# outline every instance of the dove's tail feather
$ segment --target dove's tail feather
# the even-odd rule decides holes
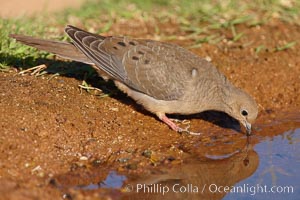
[[[57,55],[63,58],[64,58],[80,62],[89,64],[93,64],[93,62],[88,58],[71,43],[51,40],[42,39],[36,38],[29,36],[14,34],[10,34],[10,37],[15,39],[19,42],[23,43],[23,44],[37,48],[37,49],[46,51]]]

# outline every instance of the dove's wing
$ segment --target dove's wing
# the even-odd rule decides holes
[[[133,89],[146,94],[158,100],[175,100],[180,98],[184,93],[185,82],[188,81],[190,72],[187,71],[188,61],[185,65],[177,58],[182,58],[182,56],[178,56],[179,50],[184,49],[175,45],[145,40],[134,40],[124,37],[105,37],[93,34],[68,25],[65,31],[71,38],[76,46],[91,60],[102,70],[104,71],[114,79],[119,81],[125,84],[129,87]]]

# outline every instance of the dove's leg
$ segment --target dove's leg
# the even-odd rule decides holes
[[[181,128],[178,126],[173,122],[165,115],[161,116],[163,117],[159,117],[160,119],[161,120],[165,123],[173,130],[177,132],[179,132]]]
[[[179,127],[180,126],[178,126],[170,119],[164,114],[161,114],[157,116],[161,119],[159,120],[161,120],[165,123],[173,130],[177,132],[181,133],[185,132],[192,135],[200,135],[200,133],[198,133],[192,132],[188,130],[190,127],[189,123],[188,126],[185,128],[184,129]]]

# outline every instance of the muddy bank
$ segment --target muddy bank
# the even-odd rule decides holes
[[[115,90],[110,84],[106,85],[100,80],[95,78],[88,80],[91,85],[98,86],[107,91],[114,91],[111,96],[105,97],[90,94],[78,87],[84,77],[84,72],[79,75],[67,74],[50,78],[51,74],[38,77],[27,75],[18,75],[16,71],[12,70],[8,73],[0,73],[0,93],[1,97],[0,110],[1,114],[0,123],[1,128],[0,143],[0,180],[2,199],[36,198],[51,199],[55,197],[60,198],[65,192],[77,199],[101,197],[123,197],[124,190],[119,189],[115,190],[100,188],[96,190],[82,190],[73,187],[80,185],[86,185],[104,180],[109,172],[113,170],[122,175],[129,175],[134,177],[147,176],[168,166],[176,168],[180,167],[184,168],[190,157],[197,158],[201,163],[213,158],[222,159],[230,159],[224,162],[231,163],[231,159],[239,158],[249,142],[236,122],[222,113],[207,113],[185,117],[191,120],[191,129],[203,133],[198,137],[175,133],[125,95]],[[260,111],[251,142],[252,147],[258,144],[265,138],[282,134],[288,130],[299,127],[299,118],[300,98],[299,94],[300,74],[300,59],[298,45],[285,51],[273,51],[277,44],[292,41],[300,41],[300,31],[299,27],[284,24],[280,22],[274,22],[269,25],[241,30],[245,33],[240,45],[231,43],[226,40],[215,46],[206,44],[200,48],[191,50],[204,57],[209,56],[214,64],[236,85],[244,89],[254,97],[260,106]],[[267,48],[256,55],[254,49],[261,44]],[[249,176],[256,170],[258,163],[254,164],[253,169],[249,170],[245,175]],[[189,46],[190,41],[172,41],[185,46]],[[234,183],[245,178],[238,175],[230,182]],[[249,46],[245,47],[241,44],[249,43]],[[257,160],[252,152],[252,159]],[[220,195],[215,198],[224,197]],[[218,167],[223,165],[214,165]]]

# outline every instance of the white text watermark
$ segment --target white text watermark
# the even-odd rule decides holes
[[[128,184],[123,188],[128,192],[143,193],[147,193],[160,194],[164,195],[168,193],[202,193],[206,192],[213,193],[237,193],[244,194],[255,195],[259,193],[265,193],[290,194],[294,193],[294,186],[280,186],[278,185],[274,186],[270,186],[259,184],[252,185],[246,184],[236,186],[232,186],[218,185],[213,183],[211,184],[205,184],[200,186],[192,184],[181,184],[177,183],[172,185],[160,184],[149,184],[151,185],[144,184]]]

